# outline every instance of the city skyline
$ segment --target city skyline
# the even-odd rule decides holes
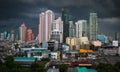
[[[26,26],[32,28],[34,33],[37,35],[38,33],[39,15],[40,13],[49,9],[54,11],[56,16],[61,16],[61,9],[62,7],[66,7],[69,11],[72,20],[73,18],[74,22],[80,19],[84,19],[88,21],[89,15],[89,13],[94,12],[96,12],[97,13],[99,18],[99,22],[98,24],[100,33],[106,34],[112,36],[114,36],[114,33],[117,32],[120,34],[120,28],[119,30],[120,24],[119,26],[120,20],[120,16],[119,11],[120,13],[119,6],[120,8],[119,3],[120,3],[119,1],[107,0],[103,1],[103,0],[98,1],[100,0],[95,1],[95,0],[90,1],[84,0],[77,0],[74,2],[73,0],[69,0],[63,1],[64,0],[59,1],[49,0],[50,1],[42,0],[25,0],[27,1],[21,0],[13,1],[1,0],[0,3],[0,11],[1,9],[0,16],[0,32],[14,30],[18,29],[21,23],[25,22]]]

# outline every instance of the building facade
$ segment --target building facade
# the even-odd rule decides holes
[[[69,21],[69,37],[75,37],[75,27],[73,21]]]
[[[25,42],[27,38],[26,37],[26,33],[27,31],[26,30],[27,28],[24,23],[19,27],[19,33],[20,41],[24,42],[24,40]]]
[[[61,17],[58,17],[57,19],[53,21],[52,28],[52,30],[61,30],[59,31],[63,32],[63,20],[62,22]]]
[[[63,27],[63,43],[65,43],[66,42],[66,38],[69,37],[69,18],[68,11],[63,8],[62,9],[62,15]]]
[[[90,39],[89,37],[90,41],[94,41],[97,40],[98,30],[98,18],[97,13],[90,13],[89,24],[90,22]]]
[[[27,40],[28,42],[32,42],[34,39],[34,35],[31,28],[30,27],[27,31]]]
[[[54,29],[51,34],[51,40],[54,40],[60,42],[58,43],[62,43],[62,37],[63,39],[62,35],[63,36],[61,31],[56,29],[57,30]]]
[[[87,21],[85,20],[79,20],[75,23],[76,25],[76,37],[78,38],[83,37],[87,37],[87,30],[88,32],[87,28],[88,30],[87,25]]]
[[[39,17],[39,32],[38,36],[39,40],[39,43],[46,42],[50,40],[50,34],[52,30],[52,24],[54,20],[55,16],[53,11],[49,10],[45,11],[47,12],[42,12]]]

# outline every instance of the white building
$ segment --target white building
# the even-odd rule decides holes
[[[75,23],[76,25],[76,37],[78,38],[82,37],[86,37],[87,35],[87,21],[85,20],[79,20]]]
[[[62,22],[61,17],[58,17],[58,19],[54,20],[52,26],[52,30],[61,30],[59,31],[63,32],[63,20]]]

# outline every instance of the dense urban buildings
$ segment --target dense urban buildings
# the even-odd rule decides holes
[[[38,65],[37,64],[33,64],[34,66],[38,66],[40,64],[40,62],[45,64],[42,66],[45,66],[44,69],[47,68],[48,70],[48,72],[54,71],[54,72],[59,72],[59,69],[56,69],[55,65],[56,66],[59,67],[59,65],[63,65],[62,64],[69,68],[68,71],[69,72],[78,72],[84,69],[83,71],[84,71],[88,68],[96,68],[93,66],[96,66],[101,63],[110,64],[114,64],[120,60],[119,56],[120,54],[120,47],[118,39],[118,34],[119,33],[115,32],[114,39],[103,34],[98,34],[98,20],[97,13],[90,13],[89,23],[87,23],[87,20],[83,19],[77,20],[77,22],[73,22],[75,21],[71,19],[70,20],[68,12],[66,9],[62,9],[62,14],[61,12],[62,17],[56,17],[55,13],[51,10],[47,10],[43,12],[41,12],[39,16],[39,20],[38,33],[36,37],[34,34],[32,28],[28,28],[27,30],[27,25],[24,23],[22,23],[18,29],[20,31],[13,31],[13,30],[9,32],[5,31],[2,33],[0,33],[0,56],[1,64],[5,65],[3,64],[10,63],[5,61],[4,62],[5,56],[12,56],[13,54],[13,61],[21,64],[22,67],[27,66],[27,67],[26,71],[28,68],[32,68],[32,62],[33,63],[39,63]],[[112,58],[110,57],[119,57],[117,58]],[[109,59],[113,59],[112,61]],[[36,38],[36,39],[33,38],[37,37]],[[116,62],[113,62],[115,60]],[[55,69],[58,70],[56,71],[55,70]],[[90,36],[89,38],[87,37]],[[11,65],[12,61],[10,64]],[[7,66],[6,64],[5,67]]]

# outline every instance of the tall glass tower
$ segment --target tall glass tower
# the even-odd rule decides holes
[[[90,39],[89,37],[90,41],[94,41],[97,40],[98,30],[98,20],[97,13],[90,13],[89,24],[90,22]]]
[[[69,37],[69,18],[68,11],[63,8],[62,9],[62,15],[63,27],[63,43],[65,43],[66,42],[66,38]]]
[[[69,37],[75,37],[75,27],[72,20],[70,21],[69,22]]]

